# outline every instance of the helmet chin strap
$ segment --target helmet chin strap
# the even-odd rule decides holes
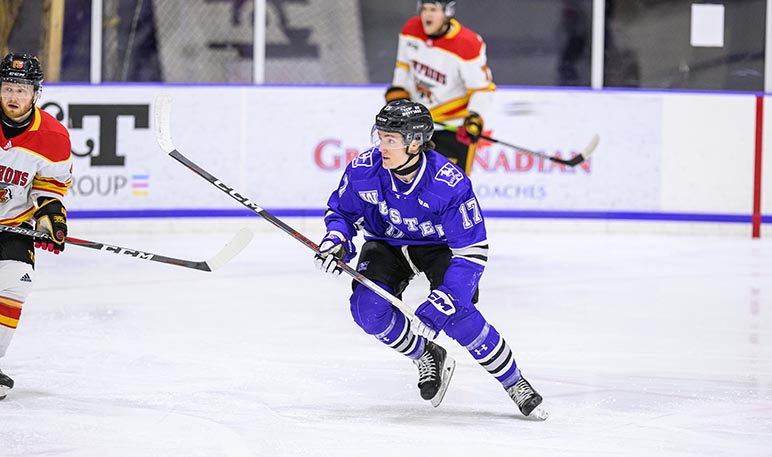
[[[405,176],[410,174],[416,171],[419,167],[421,163],[421,160],[417,160],[414,165],[408,166],[406,165],[420,154],[420,148],[418,152],[411,154],[409,152],[409,145],[404,149],[408,157],[404,163],[398,167],[392,170],[393,173],[400,176]]]

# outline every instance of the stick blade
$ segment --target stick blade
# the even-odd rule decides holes
[[[172,142],[170,120],[171,115],[172,99],[168,94],[161,94],[156,97],[155,104],[155,115],[156,133],[158,144],[165,153],[169,154],[176,149]]]
[[[580,155],[586,159],[588,158],[590,154],[592,154],[598,145],[599,143],[599,135],[595,134],[591,140],[591,141],[584,149],[581,153]]]
[[[244,249],[252,241],[254,234],[249,228],[242,228],[234,236],[220,251],[206,262],[210,269],[210,271],[215,271],[230,261]]]

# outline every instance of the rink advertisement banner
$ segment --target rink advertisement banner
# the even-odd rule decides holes
[[[46,87],[40,106],[70,126],[74,157],[74,181],[67,200],[71,213],[95,216],[168,214],[213,216],[241,212],[244,208],[163,153],[156,142],[153,103],[157,94],[168,93],[173,99],[171,131],[176,147],[186,156],[263,207],[279,211],[321,214],[331,191],[336,188],[347,163],[370,146],[374,117],[383,104],[383,87],[198,86],[67,86]],[[692,191],[678,184],[682,176],[663,181],[663,155],[669,144],[684,144],[688,139],[674,137],[680,129],[671,127],[669,139],[662,135],[668,95],[647,93],[499,89],[484,127],[488,136],[552,156],[569,158],[580,151],[597,132],[601,142],[589,160],[574,168],[558,165],[497,143],[481,142],[471,176],[483,209],[510,212],[525,210],[574,211],[629,211],[656,212],[668,207],[663,188],[676,197]],[[705,138],[688,138],[697,150],[709,151],[713,136],[731,136],[732,126],[716,124],[705,127]],[[739,205],[708,193],[695,195],[708,211],[722,212]],[[668,169],[688,172],[690,163],[680,163],[678,154],[669,154]],[[722,173],[721,163],[704,163],[701,172]],[[723,112],[720,105],[710,112]]]
[[[652,96],[603,95],[585,92],[537,91],[498,91],[493,111],[486,120],[486,133],[489,137],[550,156],[568,159],[580,153],[597,133],[601,141],[590,159],[577,166],[571,167],[540,158],[498,143],[484,142],[479,144],[472,175],[477,196],[484,208],[502,210],[530,209],[565,210],[604,210],[621,209],[643,211],[658,210],[660,198],[660,173],[662,104],[660,97]]]
[[[66,199],[71,212],[98,210],[140,210],[186,208],[213,208],[223,205],[217,194],[201,188],[192,175],[161,151],[156,140],[153,102],[159,90],[135,87],[62,87],[46,88],[39,106],[61,120],[66,119],[70,131],[73,156],[73,183]],[[227,119],[238,119],[238,92],[203,88],[196,88],[195,97],[177,96],[176,137],[203,160],[230,179],[238,174],[240,152],[236,149],[222,151],[218,144],[224,139],[239,138],[242,129],[237,121]],[[208,117],[223,120],[222,122],[208,122],[203,119],[205,112],[209,113]],[[188,90],[171,89],[170,94],[192,93]]]
[[[601,138],[601,143],[593,156],[580,166],[572,168],[540,159],[497,143],[481,142],[473,168],[472,177],[482,208],[501,210],[538,209],[589,210],[657,210],[659,203],[659,169],[661,145],[661,102],[656,96],[636,97],[636,109],[630,110],[631,101],[625,96],[600,97],[593,93],[536,91],[498,91],[495,105],[486,121],[486,135],[552,156],[568,158],[580,152],[597,132]],[[330,89],[317,93],[294,89],[275,89],[260,96],[260,102],[248,106],[247,117],[255,128],[247,132],[247,144],[262,145],[260,149],[275,151],[276,157],[269,157],[272,173],[261,172],[262,163],[250,160],[250,175],[263,176],[255,191],[263,192],[286,188],[288,176],[304,176],[309,179],[292,179],[292,188],[273,196],[271,200],[279,207],[319,207],[319,195],[334,190],[347,162],[370,145],[370,134],[375,114],[381,106],[382,92]],[[267,106],[282,107],[282,112],[295,113],[289,118],[278,116],[276,111],[263,108]],[[272,138],[266,139],[261,130],[267,126]]]

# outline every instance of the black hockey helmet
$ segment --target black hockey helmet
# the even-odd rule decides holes
[[[451,17],[455,16],[456,0],[419,0],[417,4],[417,10],[419,14],[423,4],[427,3],[438,4],[443,7],[444,12],[445,16]]]
[[[375,121],[374,129],[386,132],[394,132],[402,134],[406,145],[416,142],[420,144],[424,144],[430,141],[434,131],[434,124],[430,111],[422,104],[406,99],[400,99],[389,102],[385,105],[376,116]]]
[[[4,81],[16,83],[33,85],[36,91],[40,90],[44,77],[41,64],[36,56],[29,54],[10,53],[5,56],[0,64],[0,81]]]

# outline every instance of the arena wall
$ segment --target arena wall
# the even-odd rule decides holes
[[[472,177],[484,214],[499,226],[538,230],[663,231],[750,236],[754,197],[754,168],[756,164],[756,95],[750,94],[689,93],[500,88],[484,127],[488,136],[552,156],[569,157],[579,153],[596,133],[601,141],[589,160],[573,169],[534,157],[498,143],[481,143]],[[383,86],[264,86],[48,85],[39,105],[70,126],[74,159],[74,183],[67,199],[71,219],[82,228],[117,220],[124,226],[132,220],[170,225],[157,219],[237,219],[254,215],[160,151],[155,135],[154,100],[161,92],[173,97],[172,130],[176,147],[195,162],[281,218],[321,217],[329,193],[336,188],[347,161],[370,146],[373,118],[382,104]],[[761,204],[765,223],[772,221],[772,159],[762,160]],[[762,132],[769,133],[769,121],[764,121]]]

